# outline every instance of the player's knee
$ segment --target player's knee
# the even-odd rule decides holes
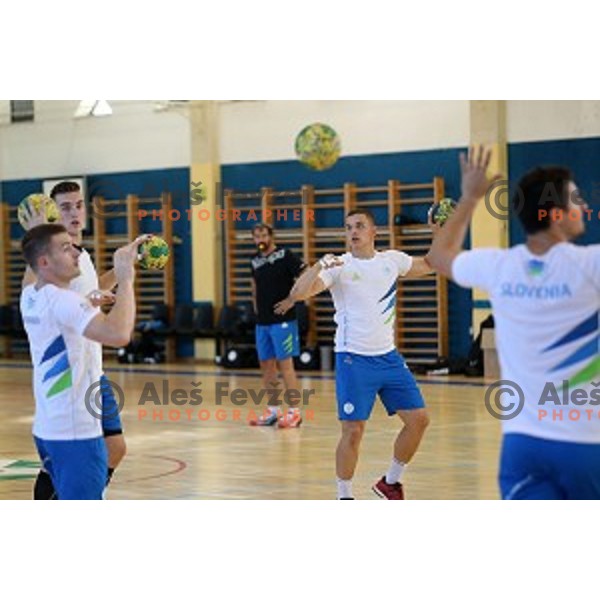
[[[123,435],[105,437],[108,451],[108,461],[110,466],[114,468],[123,460],[127,452],[127,446]]]
[[[127,452],[127,446],[125,440],[123,436],[119,436],[120,438],[118,446],[118,451],[119,461],[121,461],[125,456]]]
[[[410,425],[415,429],[423,431],[429,426],[430,422],[429,413],[425,410],[417,410],[410,421]]]
[[[264,380],[270,384],[278,380],[278,376],[277,367],[275,361],[265,361],[261,364]]]
[[[343,427],[342,436],[345,442],[350,445],[354,447],[358,447],[362,439],[364,432],[365,426],[364,422],[359,422],[345,421]]]
[[[289,372],[294,371],[294,365],[293,360],[292,358],[288,358],[277,362],[280,372]]]

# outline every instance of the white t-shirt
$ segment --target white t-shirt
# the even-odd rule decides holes
[[[85,297],[92,292],[99,289],[99,283],[97,273],[90,256],[86,250],[82,250],[78,263],[81,274],[70,282],[70,289]],[[86,340],[85,353],[86,351],[86,360],[95,362],[95,368],[103,372],[103,358],[102,345],[96,341]]]
[[[582,389],[589,395],[600,382],[600,337],[599,321],[600,299],[600,245],[583,247],[567,243],[555,244],[544,256],[534,255],[523,244],[509,249],[479,249],[461,253],[453,263],[453,278],[460,286],[481,288],[489,294],[495,320],[495,334],[502,379],[517,383],[524,392],[525,404],[520,414],[503,422],[504,433],[522,433],[545,439],[600,444],[600,388],[595,390],[598,395],[598,404],[592,400],[584,405],[556,403],[556,398],[563,399],[563,382],[569,381],[569,393]],[[518,398],[499,397],[504,407]],[[569,417],[569,410],[581,410],[579,419]],[[594,410],[591,418],[585,410]],[[546,410],[547,417],[538,410]],[[562,411],[562,421],[558,411]]]
[[[335,351],[353,353],[372,356],[388,353],[395,348],[394,330],[396,311],[397,281],[399,276],[404,276],[412,267],[412,257],[395,249],[376,253],[372,259],[360,259],[353,257],[351,253],[345,253],[340,257],[345,263],[341,266],[321,270],[319,276],[331,292],[336,312],[334,318],[337,326],[335,340]]]
[[[26,332],[28,336],[33,367],[33,385],[36,407],[33,428],[33,435],[46,440],[70,440],[96,438],[102,435],[101,421],[88,412],[84,402],[86,393],[92,384],[99,381],[100,373],[93,362],[86,360],[85,346],[88,340],[82,336],[90,321],[99,313],[99,309],[93,307],[83,298],[73,291],[60,288],[52,284],[47,284],[37,291],[34,285],[27,286],[22,292],[20,306]]]

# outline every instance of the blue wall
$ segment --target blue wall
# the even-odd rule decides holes
[[[509,171],[512,190],[523,175],[532,168],[541,165],[560,165],[569,167],[574,173],[575,181],[582,193],[583,198],[594,211],[593,219],[586,221],[586,233],[577,242],[587,244],[600,242],[600,220],[596,214],[600,209],[600,138],[588,138],[590,139],[562,140],[509,144]],[[511,215],[509,226],[511,244],[523,243],[525,235],[516,215]]]
[[[361,186],[384,184],[389,179],[397,179],[406,183],[428,181],[435,175],[445,179],[447,197],[459,198],[460,182],[458,163],[459,148],[438,150],[396,153],[341,158],[333,168],[322,172],[312,171],[295,160],[260,163],[228,165],[222,167],[222,186],[244,192],[255,192],[265,185],[280,190],[298,189],[302,184],[311,184],[318,188],[339,187],[349,181]],[[189,206],[190,181],[188,168],[176,168],[122,173],[95,174],[87,177],[88,193],[102,195],[108,199],[122,198],[131,193],[143,197],[153,197],[168,189],[173,194],[173,206],[181,211],[182,218],[174,223],[174,232],[183,242],[175,247],[175,294],[177,303],[191,302],[192,294],[190,225],[184,212]],[[572,169],[584,197],[592,209],[600,210],[600,138],[509,144],[509,170],[512,186],[527,171],[537,165],[562,164]],[[472,302],[470,292],[449,284],[449,332],[451,357],[464,356],[469,350]],[[42,191],[42,179],[1,182],[4,202],[15,205],[26,195]],[[600,220],[596,217],[587,223],[587,234],[580,239],[583,244],[600,241]],[[524,242],[524,235],[516,216],[510,215],[509,228],[511,244]],[[145,231],[150,231],[161,226],[147,219],[141,222]],[[192,354],[191,344],[182,344],[179,349],[180,355],[187,356]],[[11,235],[18,238],[21,234],[17,224]],[[326,223],[331,226],[342,226],[340,214],[340,222]]]
[[[459,149],[439,150],[358,156],[342,158],[330,170],[318,172],[310,170],[296,160],[261,163],[228,165],[222,167],[222,182],[225,189],[230,188],[240,192],[255,192],[265,185],[280,190],[296,190],[304,184],[310,184],[318,188],[337,188],[350,181],[360,186],[375,185],[385,185],[390,178],[406,183],[420,183],[432,180],[434,176],[444,177],[446,195],[457,199],[460,194]],[[452,357],[465,356],[470,346],[471,306],[471,292],[449,283],[449,331],[450,353]],[[343,215],[339,214],[339,222],[319,224],[334,227],[343,225]],[[419,215],[424,221],[425,215]]]
[[[434,176],[441,176],[445,179],[447,197],[458,198],[460,194],[460,178],[458,164],[458,155],[462,148],[441,150],[395,153],[341,158],[335,166],[328,171],[316,172],[308,169],[296,161],[290,161],[229,165],[222,168],[223,187],[242,192],[255,192],[265,185],[280,190],[298,189],[302,184],[311,184],[317,187],[339,187],[346,182],[353,182],[360,186],[371,185],[381,185],[389,179],[397,179],[406,183],[428,181]],[[508,151],[511,190],[523,174],[537,165],[562,164],[572,169],[579,187],[590,207],[600,212],[600,138],[581,139],[509,144]],[[471,310],[473,305],[470,292],[449,284],[449,323],[450,353],[452,357],[463,356],[467,353],[470,345]],[[596,215],[587,225],[587,233],[577,242],[584,243],[598,243],[600,239],[600,220]],[[511,244],[523,243],[524,233],[515,215],[510,215],[509,232]],[[326,223],[330,226],[341,226],[341,216],[339,223]]]
[[[175,293],[176,303],[190,303],[192,299],[192,283],[191,228],[185,210],[189,208],[190,191],[189,168],[175,168],[171,169],[141,171],[122,173],[110,173],[87,175],[87,196],[100,195],[108,199],[124,198],[129,194],[134,194],[140,197],[159,197],[163,191],[171,192],[173,200],[173,208],[180,210],[182,219],[173,222],[174,235],[181,239],[181,244],[176,244],[173,250],[175,263]],[[42,192],[42,179],[5,181],[1,183],[3,201],[15,207],[27,194]],[[140,220],[140,229],[144,232],[156,232],[160,230],[161,224],[160,220],[152,221],[150,217]],[[107,221],[107,233],[121,233],[126,231],[126,219],[112,220]],[[181,343],[178,347],[178,355],[189,356],[193,355],[193,347],[191,343]],[[10,237],[17,238],[21,237],[23,232],[18,224],[14,224]]]

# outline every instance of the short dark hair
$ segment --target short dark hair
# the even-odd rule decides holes
[[[50,197],[55,200],[57,195],[62,194],[76,192],[80,191],[81,189],[80,185],[74,181],[61,181],[53,187],[50,193]]]
[[[521,178],[513,197],[513,206],[527,234],[531,235],[548,229],[551,223],[551,209],[567,209],[569,203],[568,182],[574,180],[572,172],[566,167],[560,166],[548,166],[546,167],[538,167],[530,171]],[[540,214],[540,210],[547,212]]]
[[[63,233],[67,233],[66,229],[63,225],[55,223],[50,223],[37,226],[27,231],[21,242],[21,247],[24,258],[27,264],[36,272],[36,264],[39,257],[48,252],[48,248],[54,236]]]
[[[271,237],[273,234],[273,228],[269,225],[265,223],[258,223],[253,226],[252,231],[253,235],[256,231],[266,229]]]
[[[367,217],[371,223],[371,224],[375,226],[376,225],[375,218],[373,214],[370,210],[363,208],[352,209],[346,216],[346,220],[349,217],[357,215],[363,215]]]

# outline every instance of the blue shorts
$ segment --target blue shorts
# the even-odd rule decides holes
[[[104,436],[107,437],[114,435],[118,435],[123,433],[122,424],[119,412],[119,407],[112,388],[105,375],[103,373],[100,378],[102,401],[102,425]]]
[[[282,360],[299,355],[300,349],[300,345],[297,320],[268,325],[256,325],[256,343],[259,360],[262,361],[273,359]]]
[[[415,379],[402,356],[394,350],[386,354],[375,356],[368,356],[345,352],[336,353],[336,391],[338,410],[338,418],[342,420],[363,421],[369,419],[377,393],[390,416],[401,410],[410,410],[424,408],[425,404]]]
[[[43,440],[33,436],[44,469],[48,472],[52,480],[58,499],[63,500],[90,499],[101,500],[106,485],[108,469],[108,462],[106,446],[103,437],[80,440]]]
[[[521,434],[507,434],[503,437],[499,481],[502,498],[506,500],[541,500],[564,499],[582,500],[587,499],[600,499],[600,444],[590,444],[554,441]]]

